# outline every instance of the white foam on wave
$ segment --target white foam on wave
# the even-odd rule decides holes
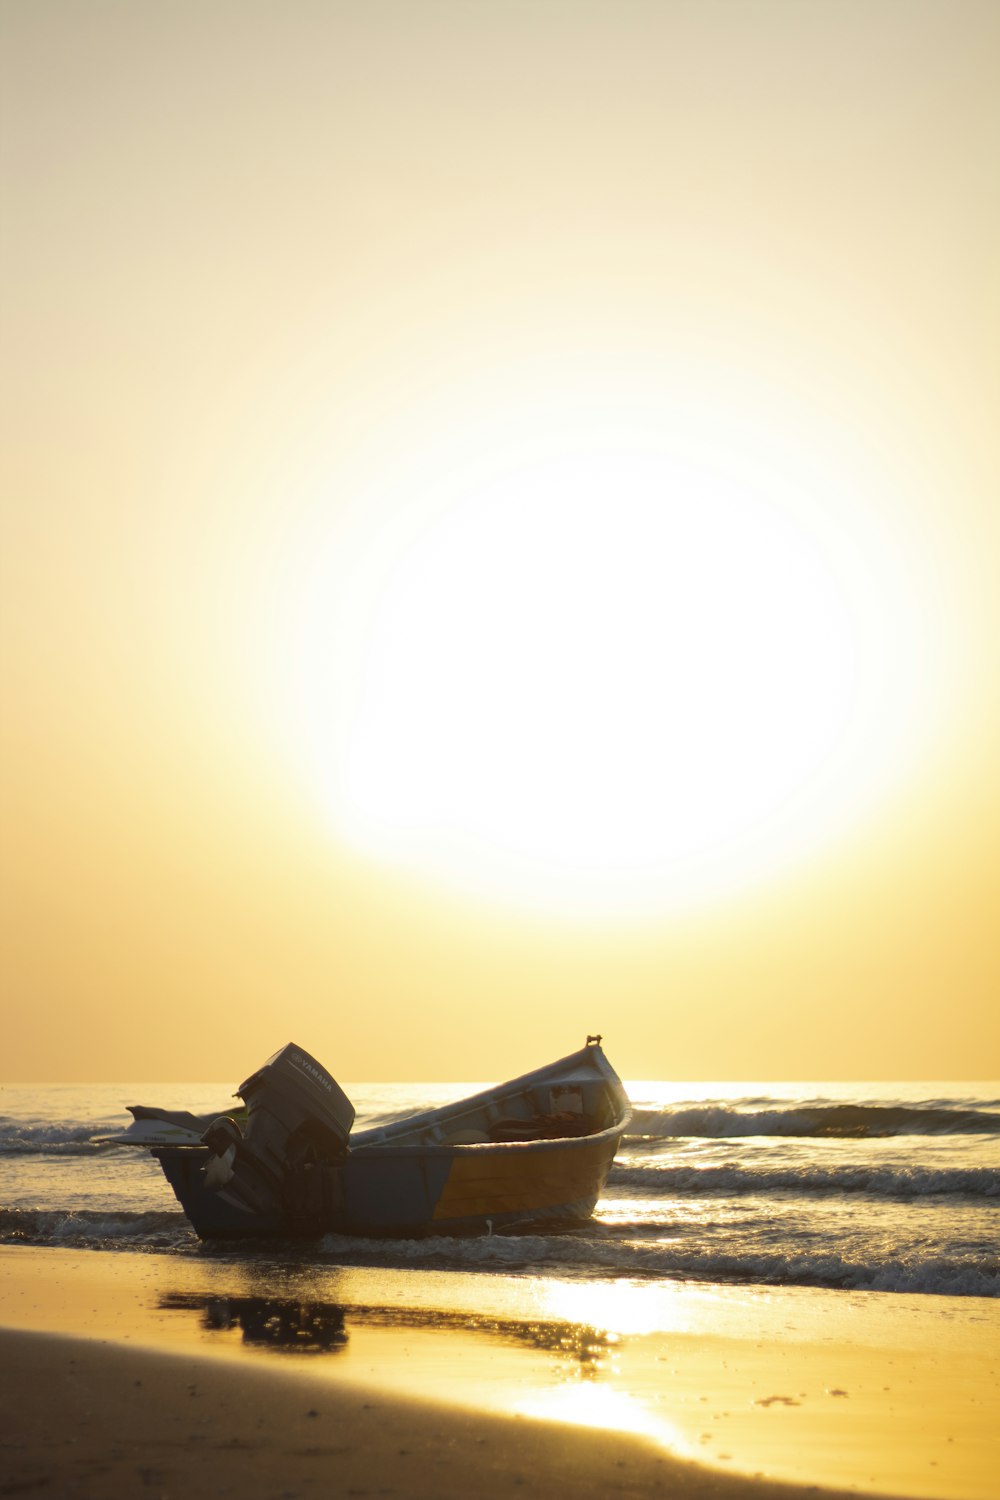
[[[54,1222],[50,1226],[51,1237],[54,1241],[73,1240],[111,1241],[116,1240],[141,1240],[155,1234],[190,1228],[182,1213],[157,1212],[138,1215],[113,1215],[102,1216],[94,1214],[70,1213],[60,1219],[53,1215]]]
[[[807,1193],[858,1193],[891,1198],[956,1194],[975,1198],[1000,1196],[1000,1172],[985,1168],[925,1168],[921,1167],[813,1166],[797,1168],[747,1168],[736,1164],[700,1167],[676,1166],[653,1162],[632,1164],[615,1163],[608,1183],[612,1193],[631,1187],[648,1196],[699,1195],[708,1194],[761,1195],[776,1191]]]
[[[544,1263],[566,1271],[588,1271],[621,1276],[726,1283],[761,1284],[956,1296],[1000,1297],[1000,1264],[995,1260],[960,1265],[937,1257],[888,1260],[880,1264],[869,1264],[829,1251],[796,1253],[721,1250],[674,1241],[627,1240],[581,1237],[487,1236],[465,1239],[432,1238],[386,1242],[331,1235],[321,1241],[320,1253],[345,1261],[365,1263],[442,1265],[457,1269],[534,1270]]]
[[[923,1103],[800,1102],[762,1108],[745,1100],[726,1103],[708,1101],[666,1109],[638,1108],[634,1111],[629,1135],[654,1139],[685,1138],[727,1139],[744,1137],[871,1138],[904,1135],[930,1136],[960,1134],[1000,1134],[1000,1113],[953,1100]]]
[[[77,1155],[88,1156],[114,1149],[114,1143],[97,1135],[92,1126],[71,1126],[47,1124],[27,1125],[8,1122],[7,1129],[0,1129],[0,1156],[16,1156],[33,1154],[50,1155]],[[121,1128],[109,1125],[107,1129]]]
[[[107,1248],[133,1248],[144,1243],[161,1248],[166,1244],[192,1239],[194,1233],[180,1210],[139,1213],[103,1213],[85,1210],[46,1210],[13,1208],[0,1210],[0,1242],[92,1246]]]

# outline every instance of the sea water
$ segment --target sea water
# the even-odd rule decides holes
[[[565,1233],[381,1241],[329,1235],[317,1241],[267,1247],[202,1245],[191,1230],[155,1160],[142,1150],[106,1141],[129,1123],[126,1104],[145,1103],[203,1114],[230,1110],[232,1085],[10,1085],[0,1088],[0,1243],[154,1252],[179,1257],[241,1258],[280,1254],[289,1264],[395,1268],[577,1280],[734,1284],[883,1291],[888,1293],[986,1297],[1000,1296],[1000,1085],[979,1083],[687,1084],[626,1080],[634,1117],[592,1221]],[[347,1084],[360,1127],[382,1124],[471,1093],[485,1085],[469,1084]]]

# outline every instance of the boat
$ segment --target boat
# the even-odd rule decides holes
[[[202,1240],[307,1237],[326,1235],[408,1238],[519,1232],[572,1227],[592,1216],[631,1115],[623,1085],[601,1049],[601,1036],[590,1036],[582,1049],[546,1066],[456,1102],[383,1125],[353,1132],[354,1108],[331,1074],[294,1042],[274,1053],[237,1091],[246,1109],[213,1118],[132,1105],[133,1125],[117,1139],[149,1147],[194,1229]]]

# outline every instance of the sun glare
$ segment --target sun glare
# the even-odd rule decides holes
[[[663,1417],[640,1399],[606,1384],[577,1384],[526,1392],[516,1400],[515,1411],[532,1419],[633,1434],[649,1438],[679,1455],[695,1457],[695,1450],[678,1425]]]
[[[339,833],[370,855],[463,892],[587,919],[691,906],[773,873],[860,817],[910,753],[917,736],[917,631],[892,553],[866,516],[863,496],[827,460],[689,408],[668,423],[650,410],[624,418],[592,405],[554,411],[551,402],[528,419],[454,422],[400,460],[357,504],[357,524],[314,553],[298,616],[297,721],[315,784]]]

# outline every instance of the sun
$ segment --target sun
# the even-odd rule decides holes
[[[653,421],[651,415],[538,412],[528,421],[465,426],[461,440],[431,444],[358,506],[359,523],[314,563],[297,615],[298,719],[313,782],[339,835],[370,856],[464,894],[588,920],[691,906],[788,867],[863,814],[916,736],[915,637],[892,557],[842,475],[806,465],[801,450],[717,420]]]

